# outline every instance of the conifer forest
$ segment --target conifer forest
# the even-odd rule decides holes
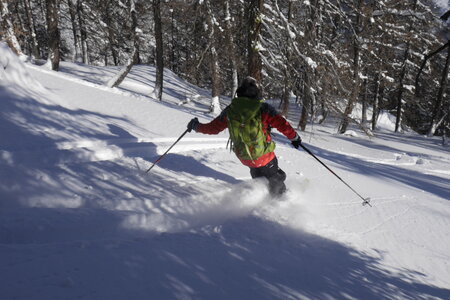
[[[241,79],[250,74],[262,83],[265,98],[276,99],[282,113],[297,116],[298,126],[302,131],[309,122],[322,122],[333,115],[339,120],[338,133],[345,133],[349,124],[355,124],[370,136],[376,132],[377,115],[382,110],[388,111],[395,120],[395,132],[411,129],[425,135],[449,136],[450,132],[450,99],[448,92],[450,53],[449,11],[438,7],[435,0],[181,0],[0,0],[0,40],[5,41],[17,55],[37,63],[46,64],[54,71],[58,71],[61,61],[70,61],[97,66],[118,66],[119,73],[104,85],[118,86],[135,64],[156,66],[155,98],[164,101],[164,69],[170,70],[186,81],[211,91],[211,111],[227,96],[233,96]],[[356,105],[362,108],[362,116],[357,119],[350,117]]]

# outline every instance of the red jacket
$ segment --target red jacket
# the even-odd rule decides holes
[[[262,103],[261,108],[262,127],[267,140],[265,141],[270,142],[272,139],[269,130],[269,126],[275,128],[289,139],[292,140],[298,135],[285,118],[280,115],[272,106],[266,103]],[[197,132],[208,134],[217,134],[224,130],[228,126],[227,117],[227,110],[226,107],[221,114],[209,123],[205,124],[199,124],[196,129]],[[264,166],[276,157],[274,152],[270,152],[254,160],[244,160],[238,157],[243,164],[249,167],[255,168]]]

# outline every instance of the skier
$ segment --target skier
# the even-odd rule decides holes
[[[242,164],[249,167],[252,178],[263,177],[267,178],[269,182],[269,190],[272,196],[279,196],[287,190],[284,182],[286,178],[286,174],[283,170],[279,168],[277,158],[274,152],[275,144],[270,135],[271,128],[275,128],[289,139],[297,150],[301,143],[301,138],[287,121],[270,105],[262,101],[261,90],[256,80],[251,77],[246,77],[237,90],[237,97],[232,99],[231,104],[224,109],[221,114],[209,123],[203,124],[199,122],[197,118],[192,119],[187,126],[189,132],[193,130],[200,133],[207,134],[217,134],[228,127],[230,135],[231,148],[240,160]]]

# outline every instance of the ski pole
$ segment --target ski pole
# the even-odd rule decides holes
[[[163,159],[166,155],[175,145],[176,144],[183,138],[186,133],[190,132],[190,130],[188,128],[169,148],[166,152],[157,159],[153,164],[145,173],[148,173],[157,163]]]
[[[326,165],[318,158],[307,148],[302,144],[300,142],[300,146],[309,154],[313,157],[335,176],[348,187],[357,195],[363,200],[362,206],[363,205],[369,205],[371,208],[372,206],[370,203],[370,198],[364,198],[358,193],[348,184],[340,177]]]

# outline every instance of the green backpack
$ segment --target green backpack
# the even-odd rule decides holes
[[[231,148],[234,151],[238,158],[245,160],[255,160],[267,153],[272,152],[275,148],[275,142],[266,142],[266,137],[262,129],[261,112],[261,101],[244,97],[239,97],[233,99],[227,110],[228,127],[230,136]]]

